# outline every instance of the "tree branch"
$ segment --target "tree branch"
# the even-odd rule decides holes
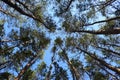
[[[0,63],[0,70],[4,69],[5,68],[13,62],[11,61],[5,61],[7,62]]]
[[[103,7],[102,7],[97,11],[99,11],[103,9],[109,5],[116,1],[117,0],[109,0],[105,3],[103,5],[102,3]]]
[[[68,65],[73,76],[74,77],[75,75],[76,80],[79,80],[80,79],[80,75],[77,70],[72,64],[67,55],[66,53],[65,55],[66,51],[65,53],[65,49],[63,49],[63,53],[64,51],[63,56],[64,57]]]
[[[5,3],[8,4],[8,5],[16,10],[22,14],[28,16],[28,17],[32,17],[33,19],[33,16],[29,14],[28,14],[15,4],[12,3],[11,0],[1,0]]]
[[[113,52],[111,53],[117,55],[120,57],[120,53],[118,52],[116,52],[112,50],[100,47],[96,47],[102,49],[109,52]]]
[[[101,65],[99,64],[97,64],[98,66],[109,74],[114,77],[115,77],[116,80],[119,80],[117,76],[118,75],[114,75],[111,73]]]
[[[42,18],[39,18],[33,15],[27,13],[19,7],[18,8],[17,4],[14,4],[10,1],[12,0],[2,0],[3,2],[7,4],[11,7],[18,11],[20,13],[31,18],[33,18],[33,19],[38,21],[42,24],[48,29],[51,29],[40,19]]]
[[[116,44],[104,43],[106,44],[102,43],[101,44],[110,46],[114,47],[112,46],[116,47],[120,47],[120,45]]]
[[[23,75],[30,67],[31,65],[35,63],[35,62],[38,58],[38,56],[36,54],[34,57],[30,59],[30,60],[20,72],[16,78],[13,80],[20,80],[20,79]]]
[[[5,10],[3,10],[0,6],[0,12],[1,12],[12,17],[18,18],[16,16],[12,14]]]
[[[115,34],[120,34],[120,29],[115,29],[111,30],[102,30],[98,31],[100,30],[96,31],[84,30],[72,30],[69,32],[73,32],[84,33],[97,34],[108,34],[106,35]]]
[[[93,54],[82,49],[78,47],[75,48],[85,53],[95,60],[96,60],[101,64],[107,68],[115,72],[120,75],[120,68],[117,68],[111,65],[110,65],[104,61],[100,59]]]
[[[31,12],[31,11],[26,4],[25,4],[19,0],[14,0],[16,1],[20,4],[25,8]]]
[[[70,7],[70,6],[74,0],[70,0],[67,6],[62,12],[58,13],[60,15],[68,11]]]
[[[107,22],[114,20],[116,20],[120,19],[120,16],[116,16],[118,17],[114,17],[109,19],[98,21],[92,23],[86,24],[83,26],[88,26],[100,23]]]

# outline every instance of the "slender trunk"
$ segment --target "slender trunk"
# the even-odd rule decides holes
[[[18,75],[14,80],[20,80],[20,79],[23,75],[30,67],[31,65],[35,63],[35,62],[38,58],[38,56],[34,56],[25,66],[20,72]]]
[[[82,49],[78,47],[75,47],[85,53],[91,57],[95,60],[96,60],[101,64],[107,68],[115,72],[120,75],[120,68],[117,68],[111,65],[110,65],[104,61],[98,58],[94,55],[93,54]]]
[[[76,79],[75,80],[80,80],[80,75],[77,70],[72,64],[69,60],[68,56],[65,54],[64,53],[64,57],[67,62],[68,65],[71,71],[72,75],[75,76]],[[73,76],[73,80],[74,80],[74,78]]]
[[[72,72],[75,76],[76,80],[80,80],[80,75],[77,70],[72,64],[70,61],[67,61],[67,62],[69,66],[72,71]]]

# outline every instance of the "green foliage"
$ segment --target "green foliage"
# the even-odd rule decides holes
[[[88,62],[88,63],[93,61],[93,60],[90,56],[86,55],[86,59]]]
[[[87,62],[87,66],[85,68],[86,71],[90,72],[94,72],[95,68],[97,70],[99,67],[96,68],[96,64],[95,66],[96,61],[92,58],[89,56],[87,54],[85,58]]]
[[[37,71],[38,75],[44,76],[45,78],[47,70],[47,68],[46,70],[47,66],[45,62],[41,62],[40,65],[38,65]]]
[[[114,29],[115,23],[115,21],[110,21],[107,23],[102,27],[101,28],[100,30],[109,30],[109,31]]]
[[[9,78],[11,74],[8,72],[3,72],[5,73],[0,73],[0,80],[9,80]]]
[[[88,10],[87,17],[88,18],[90,18],[95,16],[96,15],[92,13],[95,13],[95,8],[93,6],[89,12]]]
[[[1,25],[0,23],[0,33],[2,33],[3,27],[2,23]]]
[[[4,33],[3,31],[4,29],[4,20],[0,20],[0,35],[1,37]]]
[[[44,57],[44,54],[45,52],[43,50],[38,52],[40,60],[41,59],[45,58]]]
[[[70,23],[69,23],[65,21],[63,24],[63,27],[66,29],[64,30],[69,32],[70,27]]]
[[[43,61],[39,67],[40,72],[42,69],[46,67],[45,61],[44,63]]]
[[[71,61],[72,65],[76,68],[78,68],[82,66],[80,62],[81,61],[79,61],[76,59],[77,60],[73,59]]]
[[[95,72],[94,75],[95,73],[93,80],[99,80],[97,79],[102,80],[109,80],[107,78],[103,73],[99,72]]]
[[[55,45],[61,46],[63,42],[60,37],[59,37],[55,39]]]
[[[63,58],[64,61],[65,56],[63,56],[67,54],[63,51],[59,51],[58,55],[62,58]]]
[[[75,45],[74,40],[74,38],[72,37],[68,37],[66,40],[66,47],[74,46]]]
[[[55,45],[52,49],[52,51],[54,54],[57,49]]]
[[[83,45],[80,47],[84,47],[82,48],[86,49],[91,45],[95,43],[95,39],[94,41],[95,37],[96,36],[89,34],[83,34],[81,38],[78,39],[78,43],[79,41],[80,45]],[[89,44],[89,45],[88,46],[88,44]]]
[[[117,60],[116,62],[119,66],[120,64],[120,60]]]
[[[33,13],[37,18],[41,19],[42,17],[42,13],[43,15],[42,11],[42,7],[39,5],[41,4],[37,5],[33,11]]]
[[[35,77],[34,71],[33,71],[30,69],[28,69],[23,75],[22,80],[29,80],[33,79],[34,75]]]
[[[66,70],[65,70],[61,67],[60,67],[58,63],[55,62],[54,64],[55,70],[53,75],[52,78],[56,80],[69,80],[68,77]]]
[[[119,11],[118,7],[120,3],[116,0],[24,0],[1,0],[0,3],[1,8],[0,9],[0,24],[0,72],[3,71],[0,74],[0,80],[4,80],[3,78],[7,79],[9,75],[12,76],[11,80],[14,80],[15,75],[19,75],[19,72],[26,66],[32,65],[25,71],[26,72],[22,75],[21,80],[45,80],[48,75],[51,80],[68,80],[72,78],[73,80],[76,78],[76,74],[80,76],[81,80],[86,80],[86,76],[90,76],[88,78],[92,80],[107,80],[115,78],[118,80],[120,79],[119,74],[120,73],[119,69],[120,61],[119,62],[120,54],[119,56],[120,48],[120,35],[118,34],[105,35],[106,32],[112,32],[117,23],[119,23]],[[33,60],[34,64],[31,64],[32,62],[26,65],[31,59],[36,56],[38,57]],[[9,16],[12,14],[17,16],[19,18]],[[118,16],[116,18],[108,19],[114,16]],[[13,71],[10,74],[9,71]],[[74,73],[78,71],[78,74]],[[112,8],[111,6],[112,3]]]

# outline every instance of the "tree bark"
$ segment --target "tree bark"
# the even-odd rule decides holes
[[[16,4],[14,4],[10,1],[12,0],[1,0],[8,5],[13,8],[17,11],[23,15],[27,16],[34,19],[35,20],[36,20],[42,24],[48,29],[50,29],[44,22],[44,20],[43,22],[39,16],[39,18],[32,14],[30,14],[26,12],[22,9]]]
[[[109,19],[98,21],[88,24],[86,24],[83,26],[88,26],[100,23],[107,22],[114,20],[116,20],[120,19],[120,16],[116,16],[118,17],[114,17]]]
[[[31,65],[35,63],[35,62],[38,58],[37,54],[36,56],[35,56],[32,58],[31,59],[20,72],[16,78],[13,80],[20,80],[20,79],[23,75],[31,66]]]
[[[80,75],[77,70],[72,64],[69,59],[67,55],[65,54],[63,54],[65,59],[66,60],[69,67],[74,78],[74,75],[76,79],[74,80],[80,80]],[[65,53],[65,50],[63,50],[64,52]]]
[[[115,29],[111,30],[102,30],[98,31],[100,30],[96,31],[84,30],[72,30],[69,32],[73,32],[84,33],[97,34],[95,35],[100,34],[104,34],[108,35],[115,34],[120,34],[120,29]]]
[[[76,48],[85,53],[95,60],[99,62],[100,64],[113,71],[120,75],[120,68],[117,68],[111,65],[110,65],[104,61],[100,59],[93,54],[82,49],[78,47],[76,47]]]

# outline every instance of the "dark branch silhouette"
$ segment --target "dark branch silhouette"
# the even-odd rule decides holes
[[[20,79],[23,75],[32,65],[32,64],[36,63],[35,62],[38,58],[38,56],[36,55],[34,56],[32,56],[34,57],[30,59],[30,60],[25,66],[21,71],[20,69],[20,72],[16,78],[13,80],[20,80]]]
[[[88,55],[95,60],[96,60],[101,64],[107,68],[115,72],[120,75],[120,68],[117,68],[111,65],[110,65],[104,61],[100,59],[96,56],[93,54],[82,49],[78,47],[75,48],[83,52]]]
[[[16,16],[5,10],[3,10],[0,6],[0,12],[1,12],[12,17],[18,18]]]
[[[57,13],[60,15],[68,11],[70,7],[70,6],[74,0],[70,0],[68,3],[67,7],[62,11],[63,12]]]
[[[120,34],[120,29],[115,29],[111,30],[100,30],[96,31],[86,30],[72,30],[69,32],[73,32],[84,33],[97,34],[108,34],[106,35],[115,34]]]
[[[112,53],[113,54],[118,55],[120,58],[120,53],[109,49],[100,47],[96,47],[99,48]]]
[[[42,20],[39,16],[39,18],[26,12],[19,7],[18,6],[17,4],[13,4],[10,0],[2,0],[3,2],[7,4],[11,7],[18,11],[20,13],[24,15],[34,19],[35,20],[36,20],[41,23],[48,29],[50,29]]]
[[[120,16],[116,16],[118,17],[114,17],[109,19],[98,21],[92,23],[86,24],[83,26],[88,26],[93,25],[99,23],[108,22],[113,20],[117,20],[120,19]]]

